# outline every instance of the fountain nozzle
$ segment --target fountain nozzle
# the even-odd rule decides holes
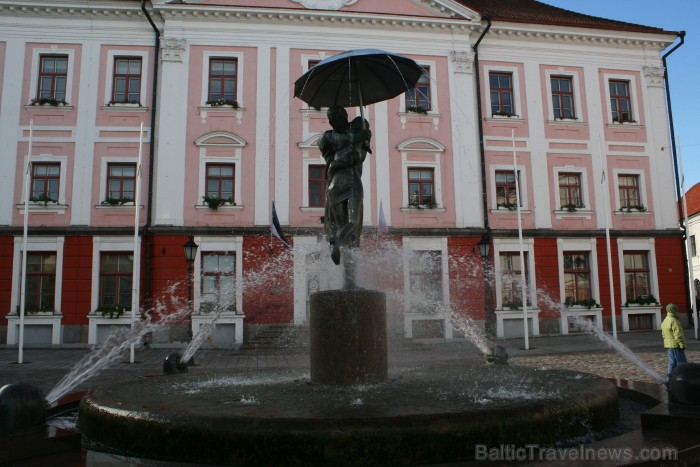
[[[507,365],[509,356],[505,348],[499,345],[489,346],[489,351],[485,354],[485,358],[487,365]]]

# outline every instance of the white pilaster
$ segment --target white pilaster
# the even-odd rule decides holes
[[[391,194],[389,181],[392,177],[390,170],[390,158],[391,151],[389,146],[388,109],[386,102],[382,102],[374,105],[375,115],[375,127],[372,133],[372,139],[375,153],[367,156],[373,159],[376,173],[376,208],[377,216],[371,220],[371,224],[376,226],[378,221],[379,204],[382,203],[385,219],[388,227],[392,225],[391,214]],[[365,200],[369,199],[365,192]],[[366,201],[365,206],[369,205]]]
[[[551,180],[551,174],[548,174],[547,159],[548,143],[545,136],[544,122],[546,118],[542,98],[539,63],[532,61],[526,61],[524,65],[525,82],[528,107],[529,138],[527,146],[529,148],[532,171],[533,189],[533,203],[537,228],[552,228],[552,217],[550,207],[550,201],[549,184],[540,181]],[[519,156],[519,164],[525,161]]]
[[[584,65],[584,72],[586,87],[586,97],[588,109],[588,118],[590,137],[588,144],[588,151],[591,155],[592,171],[590,175],[592,183],[592,194],[589,198],[590,201],[595,201],[596,209],[597,228],[605,229],[606,225],[605,212],[611,213],[609,226],[612,226],[612,214],[614,207],[610,202],[610,209],[606,211],[604,204],[606,199],[610,200],[615,198],[603,194],[603,189],[609,189],[612,175],[608,169],[607,156],[607,144],[605,140],[605,127],[603,103],[605,98],[601,93],[598,65]],[[606,171],[606,182],[601,184],[602,169],[599,156],[602,146],[603,160]]]
[[[187,144],[184,130],[187,126],[187,102],[188,88],[187,83],[189,54],[184,40],[170,38],[163,41],[161,52],[161,68],[157,123],[158,134],[154,167],[154,223],[162,225],[183,225],[184,219],[184,190],[183,190],[186,166],[186,152]]]
[[[254,183],[255,203],[254,225],[269,225],[271,213],[270,194],[270,115],[270,80],[271,48],[265,44],[258,47],[257,76],[256,135],[255,152],[255,179]]]
[[[83,43],[82,48],[81,70],[79,80],[79,94],[80,104],[77,108],[77,121],[75,131],[75,139],[73,173],[73,184],[71,196],[71,225],[89,225],[93,200],[89,194],[92,193],[92,183],[100,184],[100,180],[93,180],[93,171],[96,112],[97,90],[99,82],[100,44],[97,40]]]
[[[473,202],[481,199],[480,162],[479,136],[477,122],[476,88],[474,70],[474,52],[464,52],[452,51],[449,66],[449,81],[451,101],[452,147],[452,153],[454,168],[454,180],[455,200],[445,200],[454,203],[457,228],[483,226],[484,215],[481,202]]]
[[[15,176],[17,164],[22,164],[25,159],[24,155],[18,156],[19,119],[21,106],[22,84],[22,74],[24,70],[20,65],[24,63],[25,42],[20,39],[8,38],[6,42],[4,71],[2,83],[2,110],[0,114],[0,159],[0,200],[4,200],[0,205],[0,225],[11,225],[14,206]],[[24,177],[18,180],[21,184]]]
[[[290,149],[289,143],[290,127],[290,86],[289,82],[290,70],[290,49],[286,46],[276,47],[276,80],[275,110],[276,114],[275,125],[276,132],[275,137],[275,164],[274,195],[276,209],[280,223],[284,225],[289,224],[290,199],[290,163],[289,159]]]

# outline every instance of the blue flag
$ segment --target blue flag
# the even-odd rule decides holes
[[[272,203],[272,217],[271,234],[278,238],[284,245],[288,249],[292,248],[291,247],[284,236],[282,232],[276,210],[274,200]]]

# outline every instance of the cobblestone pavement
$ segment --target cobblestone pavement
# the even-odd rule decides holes
[[[596,374],[604,377],[655,382],[653,377],[594,337],[586,335],[531,337],[529,350],[523,350],[524,339],[499,340],[497,344],[504,346],[510,355],[510,363],[537,368],[563,368]],[[47,393],[84,357],[90,354],[90,349],[25,349],[23,364],[17,364],[18,352],[16,348],[0,348],[0,387],[6,384],[23,382],[33,384]],[[204,372],[221,370],[245,372],[253,368],[284,368],[308,371],[309,358],[307,349],[302,346],[259,349],[235,350],[200,350],[195,354],[196,366],[190,368],[190,372]],[[434,361],[455,360],[476,361],[484,358],[475,346],[465,341],[417,341],[400,340],[391,342],[389,356],[390,368]],[[74,392],[121,381],[137,379],[162,373],[163,358],[174,349],[154,349],[136,351],[136,363],[128,363],[128,352],[118,356],[115,361],[98,374],[78,377]],[[666,373],[667,358],[659,331],[619,334],[619,341],[634,352],[639,359],[663,377]],[[700,362],[700,342],[694,339],[691,329],[686,332],[688,361]]]

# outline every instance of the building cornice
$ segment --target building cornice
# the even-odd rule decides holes
[[[102,3],[94,2],[65,2],[61,3],[55,2],[21,1],[14,1],[0,0],[0,16],[26,16],[49,17],[72,17],[79,18],[88,17],[90,18],[99,17],[119,19],[128,19],[144,16],[137,2],[132,3],[120,2],[106,2]]]

